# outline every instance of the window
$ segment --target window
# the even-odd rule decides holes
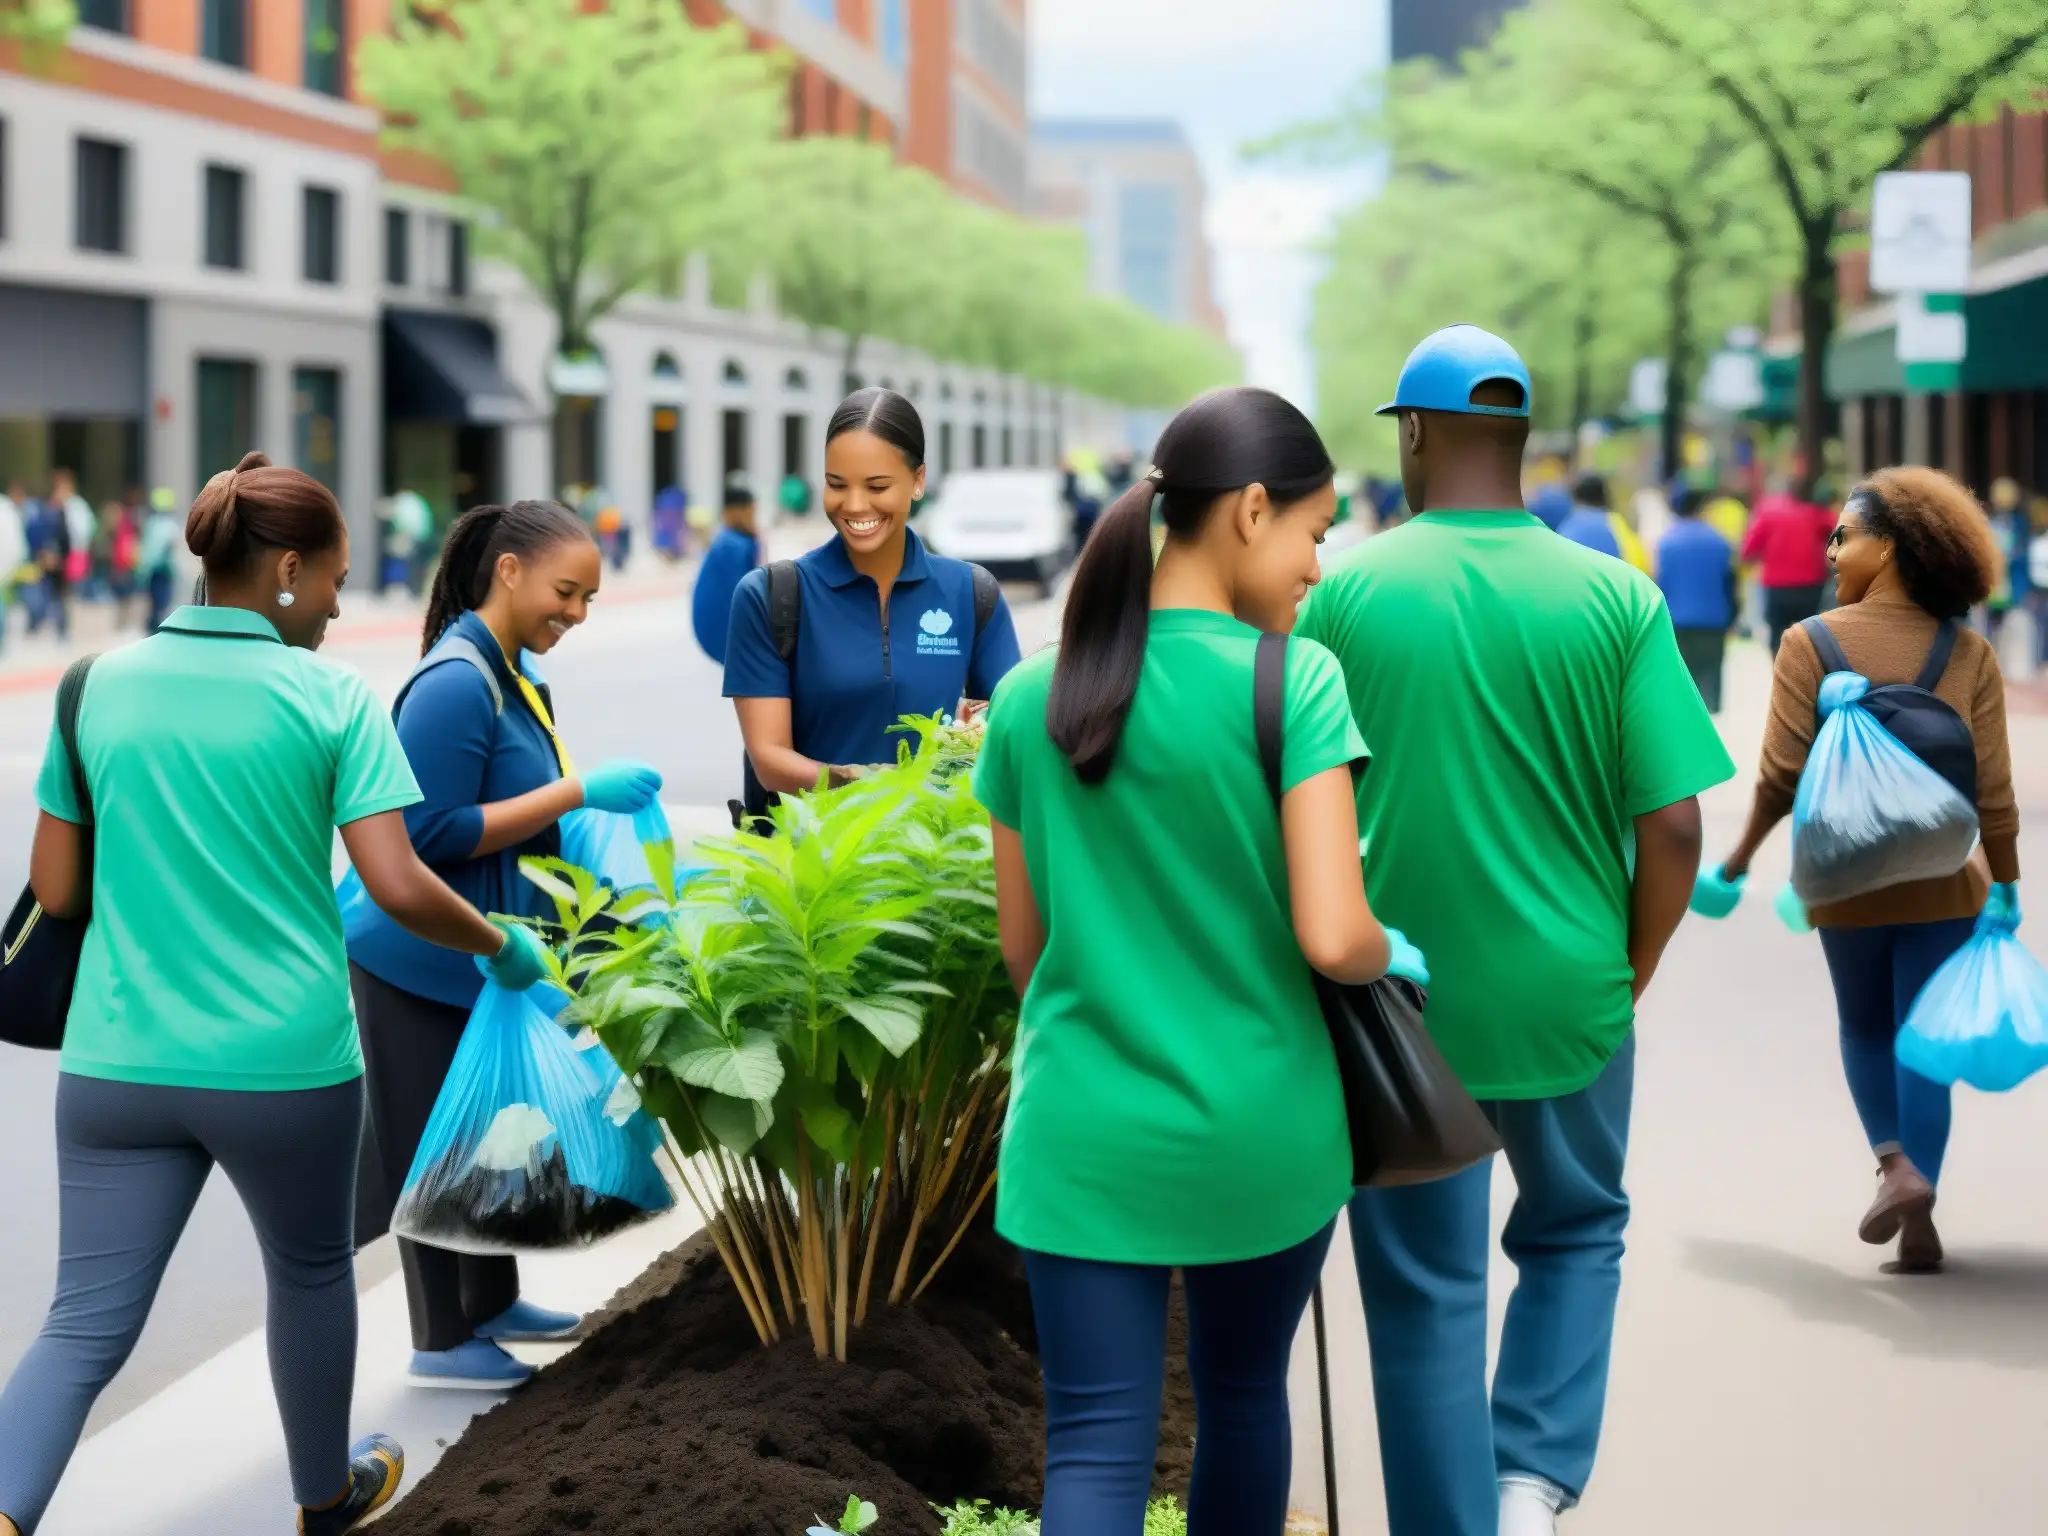
[[[340,446],[341,372],[329,367],[300,367],[293,373],[293,429],[295,466],[333,492],[340,491]]]
[[[447,294],[452,297],[465,297],[469,290],[469,246],[466,221],[450,220],[448,226]]]
[[[245,268],[245,209],[246,175],[241,169],[209,164],[204,170],[203,261],[210,268],[239,271]]]
[[[102,30],[125,34],[129,31],[128,0],[79,0],[76,6],[79,24]]]
[[[906,0],[880,0],[878,35],[879,48],[884,61],[894,70],[903,70],[908,64],[910,43],[906,14]]]
[[[1120,261],[1119,288],[1130,301],[1164,319],[1179,319],[1175,262],[1180,243],[1179,197],[1171,185],[1139,183],[1120,188],[1118,206]]]
[[[256,367],[248,361],[202,358],[197,361],[197,477],[200,483],[224,469],[232,469],[256,443]]]
[[[80,137],[76,144],[75,243],[80,250],[122,254],[127,251],[128,149],[122,144]]]
[[[385,209],[385,283],[401,288],[410,284],[409,268],[411,229],[410,213],[402,207],[390,206]]]
[[[344,94],[343,63],[345,56],[345,24],[342,0],[304,0],[303,30],[304,50],[304,83],[308,89],[337,97]]]
[[[307,185],[303,199],[303,277],[308,282],[334,284],[340,282],[340,257],[341,217],[340,194],[332,189]]]
[[[200,20],[201,30],[199,51],[204,58],[237,68],[246,67],[246,0],[202,0]]]

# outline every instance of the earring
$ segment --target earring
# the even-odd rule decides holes
[[[294,593],[288,591],[280,591],[277,597],[277,604],[282,608],[288,608],[294,605],[296,599]]]

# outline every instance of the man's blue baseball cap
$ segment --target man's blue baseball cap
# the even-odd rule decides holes
[[[1385,416],[1405,409],[1526,418],[1530,416],[1530,377],[1525,363],[1506,341],[1472,324],[1457,324],[1440,330],[1425,338],[1411,352],[1401,372],[1394,399],[1375,413]],[[1521,402],[1517,407],[1474,404],[1471,396],[1481,385],[1496,381],[1512,382],[1521,388]]]

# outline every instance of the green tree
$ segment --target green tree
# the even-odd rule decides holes
[[[49,61],[62,46],[78,21],[74,0],[0,0],[0,41],[13,42],[21,47],[24,63],[33,68],[39,68]]]
[[[1508,18],[1487,48],[1466,54],[1459,73],[1395,95],[1387,113],[1398,158],[1444,176],[1482,174],[1569,189],[1633,226],[1631,245],[1643,277],[1660,276],[1663,316],[1660,351],[1667,365],[1661,448],[1665,474],[1676,470],[1694,378],[1702,366],[1704,320],[1759,320],[1769,298],[1770,273],[1786,242],[1759,148],[1730,120],[1722,102],[1703,85],[1671,70],[1657,45],[1613,27],[1601,0],[1554,0]],[[1553,238],[1571,239],[1570,227],[1561,223]]]
[[[752,48],[738,23],[697,28],[674,0],[615,0],[595,9],[578,0],[447,0],[435,8],[397,6],[391,32],[365,39],[357,55],[363,90],[384,109],[388,144],[422,153],[451,172],[466,198],[486,212],[481,238],[520,270],[555,313],[560,351],[570,356],[589,349],[592,327],[628,295],[647,286],[719,226],[724,202],[774,149],[785,109],[781,62]]]
[[[1876,174],[1909,167],[1933,134],[1974,110],[2039,83],[2048,33],[2048,0],[1804,0],[1792,5],[1780,0],[1604,0],[1609,14],[1664,51],[1668,64],[1658,75],[1678,87],[1704,86],[1725,103],[1731,120],[1760,147],[1796,236],[1796,283],[1803,347],[1798,418],[1801,450],[1810,473],[1821,465],[1827,412],[1823,370],[1837,321],[1836,249],[1846,218],[1867,198]]]

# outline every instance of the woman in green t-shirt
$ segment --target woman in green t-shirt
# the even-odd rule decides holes
[[[34,1532],[98,1397],[140,1335],[166,1265],[212,1168],[222,1167],[241,1197],[264,1255],[270,1361],[302,1536],[341,1536],[389,1501],[403,1472],[403,1452],[386,1435],[348,1441],[357,1329],[351,1210],[363,1110],[362,1074],[330,859],[337,828],[372,899],[421,938],[482,958],[501,986],[523,990],[544,974],[544,951],[531,930],[491,922],[419,862],[400,813],[421,797],[388,714],[358,673],[316,657],[348,570],[350,541],[334,494],[309,476],[253,453],[208,481],[185,522],[185,542],[205,567],[204,600],[173,613],[155,636],[97,659],[82,691],[75,766],[61,732],[53,729],[40,778],[30,883],[47,914],[88,920],[66,1027],[55,1105],[61,1223],[56,1295],[44,1327],[0,1392],[0,1536]],[[136,1520],[179,1504],[189,1485],[136,1487]]]
[[[1310,642],[1289,646],[1281,804],[1276,813],[1261,765],[1253,722],[1253,658],[1261,632],[1284,632],[1319,573],[1317,549],[1335,514],[1332,463],[1307,418],[1274,393],[1238,388],[1206,395],[1178,415],[1159,440],[1156,469],[1105,513],[1076,568],[1059,647],[1024,661],[996,691],[975,787],[992,814],[1003,952],[1024,1004],[998,1186],[998,1229],[1026,1252],[1048,1400],[1044,1529],[1059,1536],[1138,1536],[1154,1463],[1170,1270],[1183,1269],[1198,1420],[1190,1531],[1280,1536],[1292,1459],[1285,1382],[1290,1348],[1351,1185],[1351,1155],[1340,1083],[1310,969],[1351,984],[1420,970],[1420,957],[1372,916],[1361,879],[1351,770],[1366,757],[1335,658]],[[1156,514],[1166,533],[1155,571],[1150,530]]]

